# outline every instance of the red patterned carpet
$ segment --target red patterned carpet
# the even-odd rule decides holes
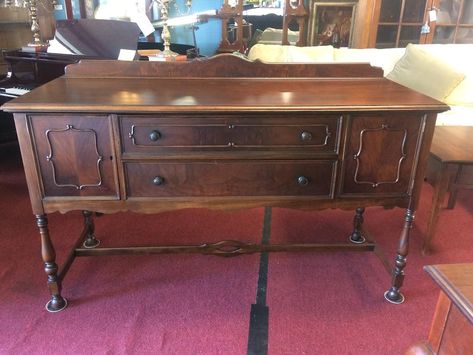
[[[256,333],[252,333],[249,347],[250,313],[256,301],[260,266],[260,255],[225,258],[196,255],[178,255],[81,258],[76,260],[65,280],[63,294],[71,303],[65,311],[52,315],[43,309],[48,296],[40,254],[39,236],[31,211],[21,164],[14,148],[0,157],[0,214],[3,218],[0,233],[0,354],[253,354],[267,346],[268,354],[402,354],[410,344],[426,338],[439,291],[421,267],[427,264],[473,262],[473,190],[460,193],[455,209],[442,212],[438,233],[434,242],[435,252],[429,256],[421,256],[420,249],[433,188],[426,184],[413,231],[404,287],[406,304],[390,305],[382,297],[391,279],[374,253],[274,253],[269,255],[267,285],[260,279],[258,300],[269,313],[266,325],[263,316],[255,315]],[[154,215],[119,214],[100,217],[96,222],[96,233],[103,245],[115,245],[215,241],[222,239],[239,239],[258,242],[262,240],[264,209],[225,212],[202,210],[187,210]],[[352,227],[353,212],[333,210],[318,212],[272,209],[270,242],[291,241],[321,241],[344,240]],[[405,212],[397,209],[368,208],[365,217],[365,226],[392,260]],[[65,215],[53,214],[49,216],[50,228],[60,262],[82,228],[81,214],[75,212]]]

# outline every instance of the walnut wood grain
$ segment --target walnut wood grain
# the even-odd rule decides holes
[[[312,160],[305,160],[300,162],[288,161],[245,161],[200,162],[186,163],[179,162],[125,163],[125,169],[128,191],[127,196],[132,197],[213,196],[303,196],[318,195],[327,198],[331,197],[333,193],[332,177],[336,166],[334,161]]]
[[[283,244],[273,244],[269,245],[261,244],[246,243],[239,241],[228,241],[227,240],[211,244],[207,243],[199,245],[175,245],[151,247],[120,247],[91,249],[79,248],[75,249],[76,256],[92,256],[135,255],[167,254],[188,253],[196,253],[220,256],[228,257],[254,253],[271,252],[314,252],[341,251],[373,251],[375,244],[370,241],[362,245],[337,243],[327,243],[293,244],[289,245]]]
[[[28,121],[25,114],[15,114],[15,124],[22,157],[31,204],[33,214],[38,215],[44,215],[44,207],[42,201],[41,178],[40,180],[39,172],[36,167],[36,159],[31,132]]]
[[[161,156],[165,152],[189,150],[206,151],[220,149],[224,151],[255,150],[299,150],[303,146],[307,151],[331,153],[336,153],[338,148],[340,124],[342,117],[338,115],[327,115],[293,114],[276,113],[262,117],[241,114],[193,115],[160,114],[145,116],[122,115],[119,120],[123,153],[140,153]]]
[[[6,103],[2,108],[7,111],[83,112],[85,106],[89,112],[113,113],[134,112],[233,112],[273,112],[282,111],[339,112],[368,111],[404,111],[413,109],[439,112],[447,110],[448,106],[399,85],[384,78],[362,79],[317,79],[299,78],[290,80],[278,78],[250,78],[243,80],[236,78],[150,79],[139,80],[131,78],[58,78],[19,98]]]
[[[409,173],[414,163],[418,140],[422,137],[420,133],[422,116],[404,113],[396,115],[376,115],[356,114],[351,117],[351,125],[347,155],[354,159],[345,159],[345,172],[343,192],[347,194],[356,193],[373,193],[377,194],[402,193],[408,194],[409,184],[412,178]]]
[[[66,67],[66,76],[71,77],[144,77],[148,78],[165,77],[181,78],[186,77],[192,78],[199,77],[223,77],[227,78],[234,77],[246,77],[250,78],[257,77],[263,78],[306,77],[333,77],[356,78],[383,77],[383,72],[381,68],[373,67],[367,63],[346,63],[342,64],[332,63],[303,64],[293,63],[288,64],[282,63],[270,64],[257,61],[253,62],[231,54],[223,54],[204,59],[198,59],[188,62],[127,62],[82,60],[79,64]]]
[[[230,209],[260,207],[280,207],[316,210],[329,208],[358,209],[354,230],[360,233],[363,207],[371,206],[398,207],[407,208],[404,226],[400,235],[390,287],[384,297],[392,303],[401,303],[405,299],[401,292],[408,251],[409,234],[417,205],[437,114],[448,109],[446,105],[382,78],[378,71],[366,65],[316,65],[251,63],[235,57],[225,56],[206,61],[189,63],[161,63],[85,62],[68,69],[68,74],[8,103],[2,108],[15,113],[33,210],[38,214],[77,210],[110,213],[125,211],[152,213],[188,208]],[[322,245],[321,249],[373,250],[373,243],[364,244]],[[126,247],[117,253],[160,253],[167,248],[152,247],[144,248]],[[223,242],[215,247],[246,249],[251,252],[267,249]],[[99,249],[81,255],[107,255],[117,252],[114,248]],[[275,251],[304,249],[299,245],[267,248]],[[60,281],[77,254],[70,254],[64,272],[59,271]],[[87,216],[85,230],[90,235],[93,229]],[[55,289],[51,298],[60,299],[60,289]],[[307,250],[318,249],[309,244]]]
[[[37,154],[37,159],[42,179],[44,196],[108,196],[112,198],[118,198],[118,186],[115,173],[114,164],[115,154],[112,146],[110,122],[108,116],[60,116],[34,115],[29,117],[31,124],[33,137]]]

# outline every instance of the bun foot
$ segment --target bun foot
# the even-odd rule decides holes
[[[66,299],[62,297],[58,298],[57,297],[53,297],[45,306],[45,308],[48,312],[53,313],[59,312],[63,310],[67,307],[68,303]]]
[[[100,240],[94,238],[92,238],[88,239],[83,242],[83,247],[88,249],[92,249],[95,248],[100,245]]]
[[[353,233],[348,238],[351,243],[357,244],[361,244],[365,243],[366,239],[361,234],[357,234]]]
[[[389,302],[393,304],[402,304],[405,300],[405,298],[403,294],[396,290],[389,290],[384,293],[384,298]]]
[[[354,216],[353,227],[354,225],[353,231],[348,238],[351,243],[358,244],[363,244],[366,240],[364,236],[362,234],[362,227],[364,220],[363,216],[365,209],[366,208],[361,207],[356,209],[355,218]]]

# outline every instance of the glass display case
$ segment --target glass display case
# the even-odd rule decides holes
[[[381,0],[377,23],[375,27],[376,35],[374,46],[378,48],[404,47],[411,43],[417,44],[438,43],[473,43],[473,0]]]
[[[433,33],[432,43],[473,43],[473,0],[438,0],[437,8],[438,16]]]

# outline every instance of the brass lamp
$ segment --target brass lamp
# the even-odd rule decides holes
[[[168,23],[169,17],[169,10],[170,2],[175,2],[175,0],[152,0],[152,3],[156,3],[159,7],[161,14],[161,18],[163,25],[162,33],[161,36],[163,41],[164,49],[161,55],[165,60],[173,60],[177,57],[177,53],[170,50],[171,36]],[[192,4],[192,0],[186,0],[185,4],[189,13]]]
[[[47,49],[48,44],[41,40],[40,29],[37,12],[38,8],[37,0],[5,0],[5,7],[22,7],[27,8],[29,13],[31,24],[31,30],[33,33],[33,41],[27,45],[27,48],[31,48],[35,51],[43,51]],[[53,7],[58,4],[56,0],[47,0]]]

